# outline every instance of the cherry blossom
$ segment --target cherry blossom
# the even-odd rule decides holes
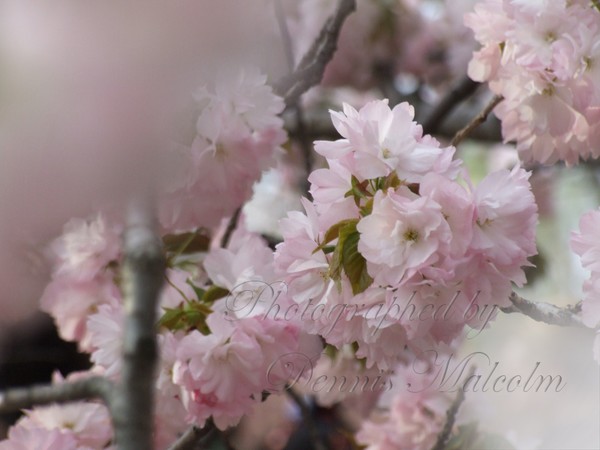
[[[162,204],[161,219],[164,226],[173,230],[189,230],[200,226],[215,227],[223,217],[227,217],[251,197],[253,184],[259,179],[262,171],[274,165],[274,156],[286,139],[282,119],[278,117],[284,107],[282,99],[274,95],[266,82],[266,76],[261,74],[255,69],[251,68],[237,72],[225,72],[217,75],[213,83],[199,88],[194,95],[190,114],[194,114],[192,130],[186,131],[174,141],[171,150],[174,166],[171,180],[167,181],[169,193]]]
[[[330,344],[339,348],[350,341],[356,343],[356,357],[365,358],[366,366],[390,369],[414,351],[442,342],[449,343],[460,337],[465,323],[481,331],[494,317],[498,306],[507,305],[512,283],[522,285],[525,280],[522,267],[529,265],[528,258],[536,253],[535,236],[537,209],[528,179],[530,174],[520,167],[492,172],[474,187],[459,160],[453,160],[454,147],[443,148],[431,136],[423,136],[421,127],[413,121],[413,108],[404,103],[391,109],[384,100],[370,102],[358,111],[345,104],[343,113],[332,112],[332,122],[343,138],[333,141],[317,141],[314,149],[325,157],[329,167],[315,170],[309,178],[314,201],[303,200],[305,213],[293,212],[281,221],[284,241],[276,247],[275,262],[287,285],[289,298],[311,313],[300,316],[304,329],[320,335]],[[452,313],[441,318],[434,305],[451,305]]]
[[[477,81],[487,81],[491,90],[505,99],[494,110],[502,122],[502,130],[505,141],[515,141],[522,160],[553,164],[561,159],[571,166],[582,159],[599,156],[596,112],[600,104],[598,77],[594,75],[600,47],[598,19],[600,12],[588,1],[526,2],[513,2],[506,0],[487,0],[476,5],[473,13],[465,15],[465,24],[472,29],[482,48],[474,53],[469,68],[469,76]]]

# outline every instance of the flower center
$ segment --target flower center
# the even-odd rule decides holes
[[[408,229],[404,232],[403,237],[404,241],[410,241],[415,242],[419,240],[419,233],[418,231],[411,228],[409,229]]]

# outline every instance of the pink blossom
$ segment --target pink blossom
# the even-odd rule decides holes
[[[253,184],[260,178],[261,172],[273,165],[275,155],[286,139],[282,119],[278,117],[284,106],[282,99],[274,95],[266,82],[266,77],[253,68],[236,72],[225,72],[219,75],[214,83],[202,87],[194,94],[192,111],[196,111],[195,134],[182,136],[172,148],[174,156],[180,160],[170,179],[171,189],[161,206],[161,221],[165,227],[175,230],[187,230],[200,226],[215,227],[223,217],[229,216],[251,196]]]
[[[91,351],[91,360],[95,365],[104,369],[104,376],[111,378],[115,378],[120,375],[122,352],[122,341],[123,335],[124,315],[122,305],[118,303],[100,305],[96,313],[88,317],[87,322],[87,326]]]
[[[72,432],[63,432],[57,429],[49,430],[41,427],[35,428],[26,428],[16,425],[10,428],[7,440],[0,441],[0,450],[7,450],[82,450]]]
[[[390,110],[387,100],[369,102],[358,111],[345,103],[343,113],[331,112],[333,123],[336,129],[344,139],[332,142],[318,140],[315,144],[315,150],[330,160],[336,160],[360,180],[384,177],[396,170],[400,179],[410,182],[419,182],[424,175],[432,170],[439,173],[449,173],[455,168],[451,161],[453,150],[440,149],[438,142],[431,138],[423,138],[421,127],[414,122],[414,108],[407,103],[399,104]]]
[[[108,445],[112,438],[111,420],[105,405],[87,402],[80,402],[61,405],[54,405],[36,408],[26,412],[26,417],[20,420],[16,426],[26,429],[42,428],[48,430],[58,430],[72,434],[77,439],[78,447],[103,448]]]
[[[288,218],[282,219],[281,226],[284,241],[277,246],[275,254],[275,263],[278,270],[285,274],[291,297],[298,303],[302,303],[311,299],[318,301],[328,288],[329,282],[327,274],[329,266],[329,262],[325,254],[313,251],[318,247],[324,231],[314,207],[308,200],[304,198],[302,202],[307,214],[293,211],[288,214]]]
[[[393,450],[398,449],[425,450],[432,449],[446,421],[446,412],[452,401],[452,397],[449,393],[437,390],[433,384],[437,374],[431,373],[417,374],[412,367],[400,368],[400,370],[394,378],[394,385],[399,388],[392,399],[388,412],[375,412],[370,420],[366,421],[357,435],[358,442],[366,446],[366,450]]]
[[[49,313],[55,320],[60,336],[65,340],[78,342],[81,350],[89,351],[91,347],[91,337],[87,325],[88,317],[97,311],[100,305],[118,303],[120,299],[120,294],[117,287],[113,283],[113,279],[103,275],[92,280],[83,282],[76,282],[66,279],[56,279],[50,282],[46,288],[40,301],[41,310]]]
[[[53,275],[54,279],[66,277],[79,281],[87,281],[92,279],[103,272],[111,261],[116,261],[119,257],[120,251],[122,227],[109,223],[104,215],[98,214],[93,220],[71,219],[64,227],[62,235],[52,243],[50,250],[55,261]]]
[[[212,333],[205,336],[195,330],[183,337],[177,347],[176,360],[173,366],[173,382],[181,388],[181,398],[188,415],[188,420],[201,424],[211,416],[220,429],[236,424],[244,414],[248,412],[261,397],[263,391],[282,388],[287,374],[273,371],[272,364],[283,355],[297,351],[299,330],[295,327],[283,321],[266,320],[259,317],[245,318],[235,321],[228,320],[223,314],[215,313],[208,316],[207,323]]]
[[[357,229],[360,233],[358,249],[369,263],[369,274],[382,284],[397,285],[413,275],[419,270],[438,261],[446,250],[447,244],[451,239],[451,232],[439,205],[428,197],[419,197],[406,189],[386,193],[378,191],[374,197],[373,212],[358,223]]]
[[[597,69],[593,63],[599,59],[598,37],[600,33],[597,9],[587,2],[514,2],[507,0],[487,0],[476,5],[474,12],[465,16],[465,24],[472,29],[482,48],[474,53],[469,68],[469,76],[478,81],[488,81],[492,92],[505,98],[494,110],[502,122],[502,131],[505,142],[516,140],[521,159],[551,164],[563,159],[569,166],[597,154],[598,142],[596,123],[588,113],[600,106],[600,77],[591,78]]]
[[[530,173],[517,166],[512,171],[504,170],[494,172],[485,177],[474,191],[476,225],[474,229],[474,236],[471,248],[482,253],[495,264],[499,267],[513,265],[518,267],[527,264],[527,258],[536,254],[535,234],[537,223],[537,207],[528,181]]]

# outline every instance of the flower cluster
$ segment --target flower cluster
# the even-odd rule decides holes
[[[551,164],[563,160],[570,165],[587,158],[600,156],[600,32],[600,11],[587,0],[542,2],[516,2],[505,0],[487,0],[476,5],[474,12],[465,16],[465,24],[474,31],[476,39],[483,47],[474,54],[469,66],[469,76],[476,81],[488,82],[493,92],[505,98],[494,111],[502,122],[502,130],[505,141],[516,141],[518,150],[524,160]]]
[[[213,284],[205,286],[207,290],[199,301],[210,306],[211,311],[207,316],[204,329],[187,329],[185,334],[166,332],[165,339],[178,340],[171,357],[166,357],[172,361],[165,370],[172,375],[171,382],[178,386],[179,394],[187,413],[187,420],[202,425],[211,415],[217,427],[223,429],[238,422],[262,397],[263,393],[281,391],[292,374],[286,363],[291,363],[294,355],[318,355],[322,347],[312,339],[304,339],[299,325],[292,321],[278,320],[265,314],[263,309],[253,307],[255,301],[276,282],[272,252],[260,237],[239,230],[233,235],[229,247],[213,249],[204,259],[204,266]],[[162,321],[166,328],[173,330],[180,328],[169,316],[168,311]]]
[[[123,227],[109,222],[104,214],[98,214],[90,220],[72,219],[64,227],[63,234],[50,245],[49,257],[53,265],[52,279],[46,288],[41,299],[41,309],[54,317],[61,337],[66,340],[78,342],[81,350],[91,351],[90,334],[87,325],[88,317],[97,311],[100,305],[119,302],[120,294],[113,281],[115,274],[111,269],[111,264],[117,262],[120,257],[120,235]]]
[[[366,359],[368,368],[376,363],[382,370],[393,367],[406,349],[450,341],[459,335],[465,324],[477,327],[484,325],[483,311],[505,304],[513,282],[521,285],[526,281],[521,267],[529,264],[527,258],[535,254],[536,205],[528,182],[529,174],[518,167],[491,173],[476,187],[472,187],[458,160],[453,161],[454,147],[443,148],[413,121],[414,111],[406,102],[390,109],[386,101],[373,101],[357,111],[346,104],[343,113],[332,112],[333,124],[344,139],[315,142],[315,150],[326,158],[329,168],[315,170],[309,178],[314,202],[304,200],[305,214],[293,212],[281,223],[284,242],[276,248],[276,266],[285,274],[289,297],[298,304],[313,302],[329,310],[342,309],[341,318],[323,338],[337,348],[352,341],[358,344],[357,357]],[[318,333],[324,326],[312,317],[303,323],[307,330]]]
[[[18,420],[16,424],[10,428],[7,439],[0,442],[0,450],[26,450],[30,449],[43,450],[81,450],[86,449],[111,450],[115,448],[111,443],[113,435],[110,416],[107,409],[103,404],[90,401],[82,401],[60,405],[54,404],[24,411],[24,416]],[[74,373],[69,376],[69,380],[85,377],[84,373]],[[54,382],[59,384],[64,381],[59,374],[55,372]]]
[[[283,129],[283,121],[278,115],[284,110],[284,101],[272,93],[271,87],[266,84],[266,77],[255,70],[248,69],[234,74],[227,72],[220,75],[213,85],[199,88],[193,98],[192,112],[193,124],[189,127],[184,127],[178,139],[173,141],[167,162],[172,175],[169,191],[161,206],[161,223],[168,229],[177,231],[194,229],[201,226],[215,228],[223,217],[231,216],[238,207],[251,197],[253,184],[259,179],[262,172],[273,164],[274,156],[286,139],[286,134]]]
[[[247,232],[240,226],[232,235],[226,248],[206,248],[201,253],[189,248],[194,234],[184,235],[185,245],[167,245],[168,269],[166,273],[167,283],[161,295],[159,316],[161,357],[159,376],[156,383],[156,395],[161,408],[157,411],[155,440],[158,448],[166,447],[189,424],[202,426],[210,416],[221,430],[235,424],[257,403],[261,401],[264,393],[280,391],[294,374],[289,371],[296,355],[309,355],[316,360],[321,351],[321,345],[317,338],[303,335],[299,321],[279,320],[264,313],[268,304],[254,308],[253,301],[275,286],[278,279],[274,266],[274,253],[259,236]],[[119,232],[122,227],[110,224],[104,215],[100,214],[90,220],[72,220],[65,226],[63,235],[54,241],[50,247],[54,266],[53,278],[42,298],[43,309],[53,315],[62,338],[78,342],[80,349],[91,354],[92,372],[117,380],[121,371],[121,345],[124,314],[118,270],[122,262],[119,246]]]
[[[586,280],[583,286],[582,319],[585,325],[597,329],[600,325],[600,241],[599,237],[600,223],[600,209],[586,213],[581,217],[579,225],[580,231],[572,233],[571,246],[574,252],[580,256],[583,267],[590,272],[590,276]],[[600,332],[598,333],[594,345],[594,357],[600,364]]]

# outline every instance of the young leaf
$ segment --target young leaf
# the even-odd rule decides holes
[[[342,263],[344,270],[350,281],[352,288],[353,294],[356,295],[364,291],[372,284],[373,280],[368,273],[366,260],[358,251],[358,245],[360,234],[356,229],[354,224],[354,229],[345,239],[342,252]]]
[[[212,305],[215,301],[226,296],[230,293],[227,289],[220,287],[221,286],[212,285],[206,291],[201,299],[203,303]]]
[[[324,249],[330,242],[338,238],[339,236],[340,229],[350,223],[359,221],[357,219],[345,219],[331,226],[325,233],[323,241],[313,252],[313,254],[319,251]]]

